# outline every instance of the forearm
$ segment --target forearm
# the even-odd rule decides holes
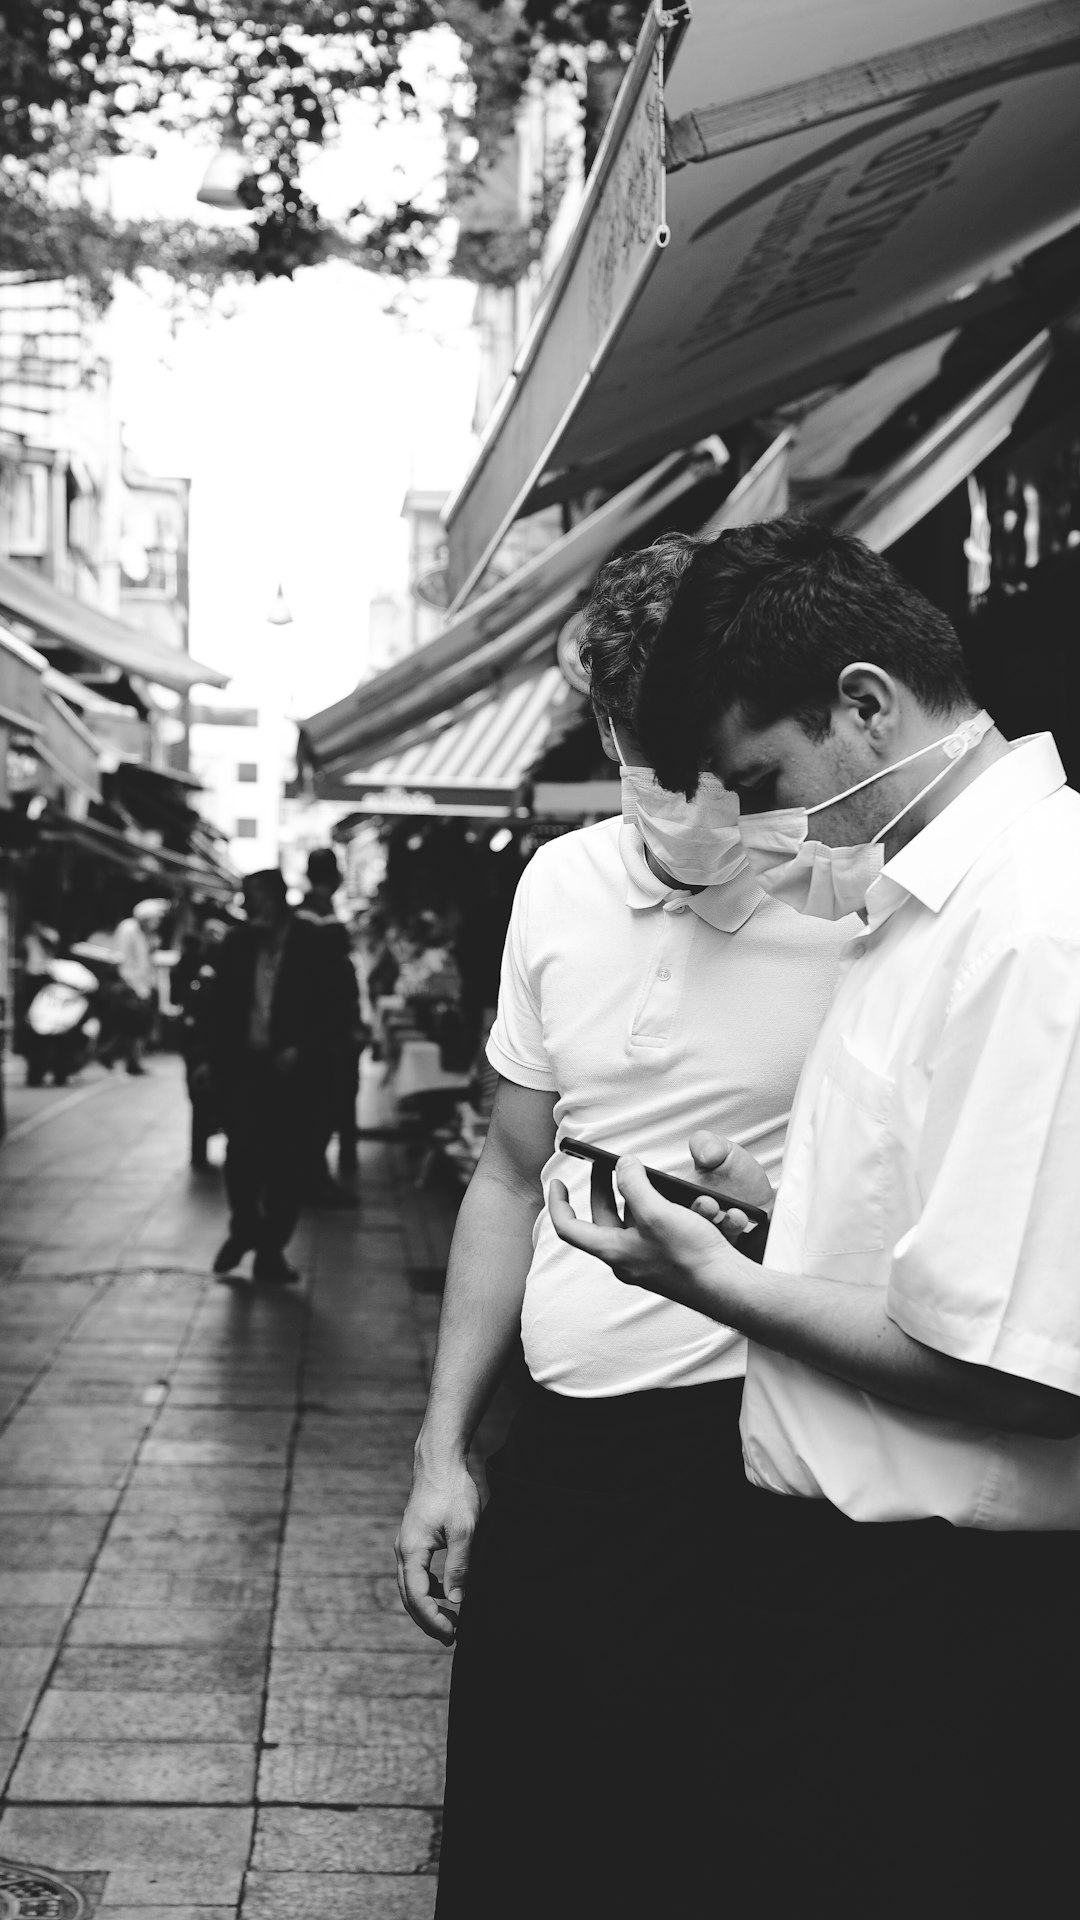
[[[532,1256],[532,1231],[542,1200],[539,1188],[533,1197],[485,1171],[482,1161],[462,1203],[451,1249],[428,1406],[417,1444],[418,1461],[464,1456],[517,1338],[527,1275]]]
[[[818,1276],[792,1275],[740,1261],[746,1272],[728,1273],[716,1286],[710,1311],[761,1345],[816,1368],[880,1398],[921,1413],[1049,1437],[1066,1437],[1074,1419],[1080,1429],[1080,1402],[1058,1390],[993,1368],[949,1357],[906,1334],[888,1315],[883,1290],[849,1285]]]

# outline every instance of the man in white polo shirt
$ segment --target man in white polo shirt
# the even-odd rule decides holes
[[[687,1133],[712,1126],[752,1146],[765,1165],[778,1166],[797,1073],[834,987],[839,933],[767,898],[747,867],[732,796],[707,781],[693,805],[660,790],[634,742],[637,690],[653,636],[696,543],[672,535],[642,558],[612,562],[600,577],[587,618],[585,647],[603,739],[623,763],[623,816],[565,836],[537,852],[517,891],[489,1057],[501,1076],[489,1137],[454,1235],[432,1388],[398,1547],[401,1598],[423,1631],[449,1643],[455,1632],[430,1577],[432,1554],[446,1545],[446,1598],[458,1600],[468,1571],[452,1693],[438,1920],[664,1915],[695,1920],[714,1899],[719,1855],[708,1760],[718,1747],[734,1654],[722,1626],[738,1559],[738,1506],[745,1497],[737,1435],[744,1343],[706,1317],[646,1294],[631,1298],[603,1266],[562,1246],[543,1209],[543,1189],[554,1175],[586,1197],[589,1169],[557,1148],[562,1134],[638,1154],[665,1171],[691,1173]],[[492,1496],[469,1554],[480,1504],[467,1467],[468,1442],[520,1330],[532,1386],[503,1450],[487,1465]]]
[[[774,885],[822,912],[858,905],[865,924],[844,950],[839,987],[803,1071],[763,1267],[702,1221],[659,1200],[633,1162],[618,1171],[626,1216],[597,1184],[589,1226],[553,1188],[553,1216],[569,1244],[611,1262],[636,1302],[647,1287],[746,1332],[751,1342],[742,1424],[750,1497],[744,1540],[742,1647],[752,1682],[730,1710],[746,1769],[734,1805],[755,1870],[754,1910],[784,1916],[810,1903],[831,1915],[1041,1915],[1067,1907],[1075,1869],[1075,1725],[1080,1689],[1080,813],[1049,734],[1008,745],[973,699],[949,623],[857,542],[796,522],[729,533],[694,558],[652,657],[646,727],[661,779],[685,791],[707,765],[738,792]],[[729,1188],[762,1201],[768,1182],[734,1149],[723,1162]]]

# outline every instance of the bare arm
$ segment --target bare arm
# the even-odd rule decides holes
[[[425,1633],[450,1644],[455,1624],[431,1594],[430,1562],[434,1553],[446,1546],[446,1598],[459,1601],[467,1569],[469,1547],[479,1511],[478,1493],[467,1467],[468,1447],[517,1338],[536,1218],[543,1204],[541,1173],[555,1146],[554,1094],[536,1091],[500,1078],[487,1140],[461,1208],[452,1244],[428,1406],[415,1450],[413,1487],[396,1543],[399,1591],[406,1609]]]
[[[625,1159],[618,1168],[619,1188],[627,1203],[627,1219],[620,1221],[608,1183],[593,1179],[593,1222],[576,1221],[563,1186],[553,1182],[550,1199],[552,1218],[561,1238],[608,1263],[622,1280],[662,1294],[733,1327],[764,1346],[815,1367],[880,1398],[923,1413],[1052,1439],[1080,1435],[1080,1398],[1062,1390],[991,1367],[956,1359],[909,1336],[887,1316],[884,1293],[815,1276],[789,1274],[753,1264],[705,1219],[662,1200],[650,1186],[638,1162]]]

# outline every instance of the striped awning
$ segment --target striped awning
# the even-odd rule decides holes
[[[568,705],[579,700],[555,665],[524,679],[431,738],[338,779],[318,781],[319,797],[352,802],[358,814],[452,814],[488,817],[505,813],[531,764],[536,760],[555,722]]]

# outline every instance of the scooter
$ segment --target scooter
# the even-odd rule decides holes
[[[101,1022],[90,1008],[101,987],[98,976],[86,965],[74,959],[54,958],[48,962],[45,979],[32,998],[26,1013],[26,1032],[27,1085],[40,1086],[49,1074],[55,1085],[62,1086],[93,1057],[101,1031]]]

